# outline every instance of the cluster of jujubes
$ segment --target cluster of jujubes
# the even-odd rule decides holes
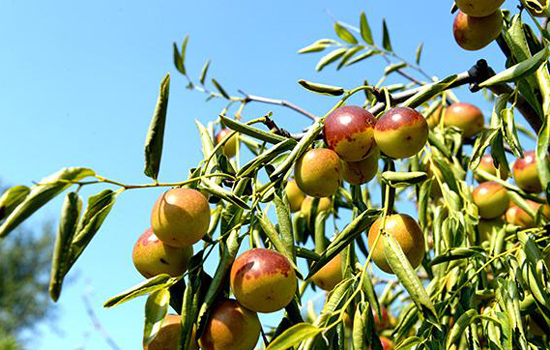
[[[500,7],[504,2],[504,0],[455,0],[456,5],[459,9],[453,24],[453,31],[454,37],[459,46],[466,50],[478,50],[483,48],[497,38],[501,31],[503,26],[503,19]]]

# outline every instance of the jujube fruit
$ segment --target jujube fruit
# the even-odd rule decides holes
[[[322,289],[326,291],[331,291],[343,278],[341,268],[341,256],[342,255],[338,254],[323,267],[312,276],[311,279],[315,285]]]
[[[182,248],[178,248],[167,245],[160,241],[150,228],[140,235],[134,246],[132,256],[133,262],[136,268],[144,277],[149,278],[164,273],[174,277],[181,276],[187,270],[190,259],[193,254],[193,250],[192,246]]]
[[[400,246],[413,268],[417,268],[420,264],[424,256],[425,248],[425,242],[424,235],[416,220],[406,214],[394,214],[386,217],[385,232],[393,237]],[[383,220],[383,216],[375,221],[369,230],[368,237],[368,247],[372,254],[372,258],[375,264],[383,271],[387,273],[394,274],[386,259],[384,252],[384,238],[380,237],[375,249],[374,243],[380,232],[380,230]]]
[[[504,0],[455,0],[456,5],[461,11],[470,16],[479,17],[483,17],[488,16],[497,11],[504,2]]]
[[[294,172],[295,179],[298,186],[305,194],[316,197],[327,197],[333,195],[337,191],[341,184],[342,178],[342,168],[340,160],[337,154],[329,149],[311,149],[301,156],[297,161],[295,165]]]
[[[360,185],[368,182],[374,178],[378,170],[378,152],[376,152],[363,160],[356,162],[350,162],[342,161],[342,171],[343,179],[347,182],[353,185]]]
[[[356,106],[346,106],[338,108],[326,117],[324,129],[324,135],[325,141],[329,148],[337,153],[343,160],[351,162],[356,162],[366,158],[376,150],[376,145],[374,137],[374,127],[376,123],[375,117],[368,111],[363,108]]]
[[[482,111],[477,107],[468,103],[459,102],[451,105],[445,110],[444,117],[444,126],[453,126],[462,130],[464,137],[472,137],[484,129],[484,117]]]
[[[536,161],[536,156],[534,151],[524,152],[524,158],[518,158],[514,163],[512,171],[513,177],[517,185],[522,189],[528,192],[534,193],[538,193],[542,191],[542,186],[538,172]]]
[[[482,242],[490,240],[493,233],[498,231],[503,227],[505,222],[499,217],[494,219],[480,219],[477,227],[479,231],[480,237],[480,242]]]
[[[387,155],[393,158],[399,159],[411,157],[416,154],[423,148],[427,141],[429,128],[425,118],[419,113],[413,109],[408,107],[398,107],[388,110],[376,123],[374,133],[376,143],[380,150]]]
[[[478,208],[479,216],[484,219],[492,219],[503,215],[508,208],[509,204],[509,198],[507,190],[503,186],[496,182],[484,182],[475,188],[472,194],[474,202]]]
[[[297,278],[293,267],[287,258],[274,250],[259,248],[247,250],[236,259],[232,266],[230,274],[230,283],[233,293],[240,304],[249,309],[258,312],[269,313],[282,309],[291,302],[296,291],[297,285]]]
[[[235,134],[228,139],[222,147],[222,153],[225,155],[229,158],[231,158],[235,156],[237,151],[237,142],[238,140],[236,132]],[[221,129],[216,136],[216,143],[219,144],[224,138],[229,137],[229,136],[232,132],[232,130],[228,129]]]
[[[478,170],[482,170],[490,174],[498,177],[504,180],[508,179],[508,174],[501,165],[497,170],[494,163],[492,156],[487,154],[482,156],[481,160],[477,168]],[[474,178],[480,183],[487,181],[475,173]]]
[[[291,212],[297,212],[301,207],[303,202],[306,197],[305,195],[296,184],[295,180],[288,180],[285,189],[285,193],[289,201]]]
[[[179,345],[181,330],[181,316],[168,314],[165,318],[160,329],[157,334],[149,344],[148,346],[144,346],[144,350],[179,350]],[[198,350],[198,345],[195,339],[195,328],[192,329],[190,350]]]
[[[151,216],[151,224],[153,231],[161,241],[171,246],[178,247],[188,247],[197,242],[205,235],[209,227],[210,221],[210,208],[207,200],[203,194],[196,190],[185,188],[174,188],[167,191],[160,196],[154,205]]]
[[[472,51],[482,49],[498,37],[502,29],[503,23],[501,10],[498,10],[493,13],[484,17],[475,17],[467,15],[461,11],[458,11],[453,24],[453,32],[455,40],[459,46],[466,50]]]
[[[200,348],[206,350],[250,350],[254,349],[260,335],[261,325],[258,317],[256,313],[247,309],[234,300],[230,299],[217,301],[212,310],[209,319],[199,340]]]
[[[314,213],[312,213],[313,209],[313,203],[314,197],[306,197],[302,203],[300,211],[306,218],[309,222],[311,215],[315,216],[319,213],[323,211],[327,211],[331,209],[332,205],[331,199],[327,197],[320,198],[317,205],[316,209]]]
[[[515,204],[511,204],[505,214],[506,220],[510,224],[518,226],[522,228],[531,228],[535,226],[535,218],[531,217],[528,213],[521,208]],[[550,219],[550,207],[547,203],[543,204],[530,200],[525,200],[528,204],[536,213],[542,205],[541,213],[546,217]]]

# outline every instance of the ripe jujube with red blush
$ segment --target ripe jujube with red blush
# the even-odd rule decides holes
[[[518,226],[522,228],[531,228],[535,226],[535,218],[530,216],[527,212],[515,204],[512,204],[506,212],[505,217],[507,222],[513,225]],[[528,204],[536,213],[542,205],[541,214],[550,220],[550,206],[546,203],[542,204],[531,200],[525,200]]]
[[[261,325],[257,314],[254,312],[240,305],[240,303],[231,299],[227,299],[216,302],[211,312],[209,319],[199,340],[200,348],[206,350],[250,350],[254,349],[260,335],[261,329]]]
[[[348,162],[356,162],[366,158],[377,149],[374,137],[374,127],[376,123],[375,117],[369,112],[363,108],[356,106],[344,106],[338,108],[326,117],[324,129],[324,135],[325,141],[329,148],[337,153],[339,157]]]
[[[238,141],[236,132],[233,136],[229,136],[232,132],[232,130],[228,129],[221,129],[216,136],[216,143],[220,143],[224,138],[229,137],[229,138],[222,147],[222,153],[228,157],[229,158],[231,158],[235,156],[237,151],[237,141]]]
[[[376,152],[365,159],[358,162],[350,162],[342,161],[342,174],[344,180],[352,185],[360,185],[368,182],[374,178],[378,170],[378,158],[379,160],[378,152]]]
[[[132,257],[135,267],[144,277],[149,278],[163,273],[175,277],[181,276],[187,269],[193,252],[192,246],[181,248],[174,247],[167,245],[160,241],[150,228],[142,234],[134,245]]]
[[[482,111],[477,107],[471,104],[462,102],[451,104],[445,111],[444,116],[444,126],[453,126],[461,129],[464,137],[472,137],[484,129],[484,117]]]
[[[311,149],[300,157],[295,164],[294,173],[296,183],[301,191],[310,196],[317,197],[327,197],[333,195],[337,191],[341,184],[342,178],[342,167],[340,159],[336,153],[329,149]]]
[[[472,51],[481,49],[488,45],[499,36],[502,29],[503,23],[502,14],[500,10],[498,10],[493,13],[484,17],[476,17],[470,16],[460,11],[458,11],[453,24],[453,32],[455,40],[459,46],[466,50],[470,50]]]
[[[154,205],[151,216],[151,227],[158,238],[163,242],[171,246],[183,248],[188,247],[197,242],[205,235],[209,227],[210,221],[210,208],[206,197],[200,192],[194,189],[182,188],[174,188],[167,191],[160,196]]]
[[[181,329],[181,316],[168,314],[165,318],[158,333],[148,345],[144,346],[144,350],[179,350],[179,345]],[[195,336],[195,328],[192,329],[191,337],[190,350],[198,350],[198,345]]]
[[[509,204],[509,198],[507,190],[503,186],[496,182],[484,182],[475,188],[472,194],[474,202],[478,208],[479,216],[484,219],[494,219],[504,214],[508,208]]]
[[[249,309],[257,312],[270,313],[281,309],[290,303],[296,291],[297,285],[297,278],[293,266],[287,258],[274,250],[259,248],[247,250],[236,259],[232,266],[230,274],[230,283],[233,293],[240,304]]]
[[[522,189],[528,192],[533,193],[538,193],[542,191],[542,186],[538,172],[536,161],[536,156],[535,151],[524,152],[524,158],[520,158],[515,161],[512,171],[513,177],[517,185]]]
[[[380,150],[387,155],[393,158],[399,159],[411,157],[416,154],[423,148],[427,141],[429,128],[425,118],[419,113],[413,109],[408,107],[397,107],[389,110],[378,120],[375,126],[374,135],[376,143]]]

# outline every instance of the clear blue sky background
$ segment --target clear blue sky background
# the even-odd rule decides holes
[[[333,21],[327,11],[340,20],[357,25],[360,11],[366,11],[377,42],[381,42],[381,19],[386,17],[395,50],[412,61],[418,42],[424,42],[423,67],[432,74],[442,77],[466,70],[479,58],[486,58],[496,70],[502,69],[503,61],[495,43],[479,52],[464,52],[453,42],[451,1],[315,1],[280,1],[273,3],[254,1],[158,1],[55,1],[36,1],[32,3],[4,0],[0,6],[0,175],[3,183],[28,185],[66,166],[87,166],[106,177],[129,183],[141,183],[149,181],[142,173],[144,140],[157,97],[159,83],[167,71],[172,74],[169,109],[161,181],[176,181],[186,178],[188,169],[201,159],[198,134],[194,122],[195,117],[204,123],[215,118],[224,105],[220,100],[204,103],[205,95],[185,89],[186,81],[175,69],[172,62],[172,43],[190,35],[186,66],[192,76],[198,76],[205,61],[212,58],[210,73],[233,95],[238,88],[254,94],[291,100],[316,114],[324,114],[337,100],[305,92],[296,82],[301,78],[350,88],[360,85],[365,78],[374,83],[381,75],[384,65],[382,59],[374,58],[337,73],[332,66],[317,74],[313,69],[320,55],[297,56],[296,50],[320,38],[334,38]],[[145,298],[108,310],[100,307],[105,300],[143,280],[132,265],[131,251],[136,238],[149,224],[150,210],[161,189],[127,191],[120,197],[111,214],[70,275],[75,281],[64,290],[56,308],[59,316],[54,325],[42,324],[28,345],[33,349],[74,349],[85,343],[85,349],[108,349],[100,333],[91,331],[91,321],[85,313],[82,295],[88,291],[97,316],[122,349],[140,349]],[[272,109],[281,126],[296,132],[306,125],[307,120],[291,111],[264,105],[251,105],[245,114],[247,118],[260,116]],[[44,207],[27,225],[36,225],[47,218],[58,218],[62,198]],[[479,95],[471,96],[465,88],[457,92],[462,100],[478,103],[488,116],[491,107]],[[83,192],[87,195],[100,191],[98,187]]]

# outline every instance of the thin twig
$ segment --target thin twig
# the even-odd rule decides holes
[[[278,105],[289,108],[305,116],[314,121],[318,118],[311,113],[296,105],[290,102],[285,100],[269,98],[260,96],[250,95],[240,90],[237,91],[245,96],[244,101],[247,102],[254,101],[269,104]]]
[[[107,343],[112,349],[117,350],[121,350],[121,349],[112,338],[108,332],[98,319],[92,307],[87,295],[83,293],[82,297],[85,305],[86,311],[91,320],[93,324],[95,329],[101,333]]]

